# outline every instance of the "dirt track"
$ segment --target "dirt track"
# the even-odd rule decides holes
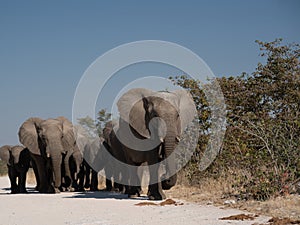
[[[220,218],[243,213],[247,214],[249,213],[234,209],[221,209],[211,205],[199,205],[178,200],[172,205],[159,204],[163,201],[154,202],[158,205],[148,204],[145,198],[129,199],[124,195],[105,192],[68,193],[54,194],[41,194],[33,192],[33,187],[29,186],[28,190],[33,193],[13,195],[9,194],[9,182],[8,177],[0,177],[0,224],[11,225],[15,225],[53,224],[57,225],[62,224],[68,224],[77,225],[81,224],[90,225],[141,224],[145,225],[149,224],[184,224],[197,225],[201,224],[206,225],[229,224],[247,224],[262,223],[268,221],[267,217],[258,217],[253,220],[235,221],[237,220],[220,220]]]

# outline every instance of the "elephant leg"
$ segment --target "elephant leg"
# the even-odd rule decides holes
[[[132,169],[134,170],[129,173],[129,185],[127,186],[126,193],[130,198],[139,197],[140,195],[140,185],[138,186],[132,184],[134,184],[138,182],[139,180],[137,171],[137,167],[136,169]],[[137,182],[134,182],[135,181]]]
[[[80,166],[80,170],[77,177],[78,179],[78,191],[84,191],[84,182],[85,168],[83,164]]]
[[[104,190],[108,191],[112,191],[112,181],[110,179],[106,178],[106,189]]]
[[[113,187],[112,180],[111,182],[112,173],[111,173],[112,171],[109,165],[106,165],[104,169],[105,173],[106,182],[106,186],[105,191],[112,191]]]
[[[90,180],[91,168],[85,161],[85,169],[86,167],[85,174],[85,181],[84,188],[88,189],[89,187],[90,189]]]
[[[54,190],[52,186],[51,188],[50,181],[50,180],[48,168],[46,165],[47,164],[46,160],[41,157],[43,156],[35,156],[34,160],[38,171],[39,189],[38,191],[41,193],[54,193]]]
[[[72,179],[70,191],[77,191],[78,189],[78,179],[79,173],[73,172],[71,172],[71,181]]]
[[[113,187],[114,185],[114,191],[122,193],[124,192],[124,185],[121,184],[124,183],[122,174],[120,169],[116,167],[116,168],[113,172],[113,176],[114,182]]]
[[[74,179],[72,178],[70,168],[69,161],[72,153],[73,152],[69,151],[68,152],[64,158],[64,173],[65,171],[64,175],[65,183],[66,188],[70,190]]]
[[[91,169],[91,174],[92,172],[91,179],[91,183],[90,190],[93,191],[98,191],[98,174],[95,170]]]
[[[20,193],[27,193],[26,188],[26,183],[27,171],[20,171],[18,179],[18,185]]]
[[[163,192],[160,180],[159,179],[159,165],[158,163],[152,164],[154,163],[148,163],[152,166],[150,168],[149,166],[150,178],[150,182],[148,188],[148,196],[149,200],[161,200],[166,198],[164,193]]]
[[[9,166],[8,169],[8,173],[11,185],[11,192],[12,194],[19,193],[19,191],[18,186],[16,182],[17,178],[15,169],[11,166]]]
[[[123,187],[124,189],[123,185],[117,182],[114,182],[114,188],[116,192],[118,192],[122,193],[123,191]]]

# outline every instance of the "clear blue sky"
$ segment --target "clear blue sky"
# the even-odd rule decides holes
[[[233,0],[223,1],[85,1],[18,1],[0,0],[0,110],[0,145],[18,143],[17,132],[21,123],[30,116],[38,116],[43,118],[54,117],[61,115],[71,118],[73,97],[77,84],[87,67],[98,57],[107,51],[121,44],[134,41],[151,39],[168,41],[177,43],[190,49],[200,56],[210,67],[217,76],[239,75],[242,71],[253,72],[257,63],[261,60],[255,40],[272,41],[276,38],[281,37],[287,42],[295,42],[300,43],[300,1],[295,0],[269,1],[254,0],[244,1]],[[180,72],[173,68],[149,64],[145,66],[128,69],[126,73],[144,75],[175,75]],[[118,82],[114,81],[119,89]]]

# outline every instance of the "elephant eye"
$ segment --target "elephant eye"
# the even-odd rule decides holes
[[[152,118],[157,117],[158,117],[158,114],[156,112],[152,112]]]

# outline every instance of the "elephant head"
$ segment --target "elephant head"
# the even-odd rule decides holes
[[[28,150],[23,146],[17,145],[15,146],[5,145],[0,148],[0,156],[1,160],[5,162],[8,166],[12,166],[12,165],[20,163],[24,163],[29,165],[30,158]]]
[[[1,147],[0,150],[0,158],[3,162],[9,166],[11,165],[11,161],[10,158],[12,146],[8,145],[5,145]]]
[[[192,97],[187,91],[181,90],[177,90],[173,92],[154,92],[150,90],[141,88],[131,89],[122,96],[117,103],[121,119],[128,123],[132,129],[145,139],[152,138],[161,140],[161,151],[159,157],[162,159],[167,159],[166,169],[168,174],[175,174],[169,178],[162,181],[163,189],[168,189],[175,185],[177,179],[176,172],[175,158],[173,152],[176,146],[176,144],[180,139],[181,134],[190,122],[195,118],[196,112],[195,106]]]

